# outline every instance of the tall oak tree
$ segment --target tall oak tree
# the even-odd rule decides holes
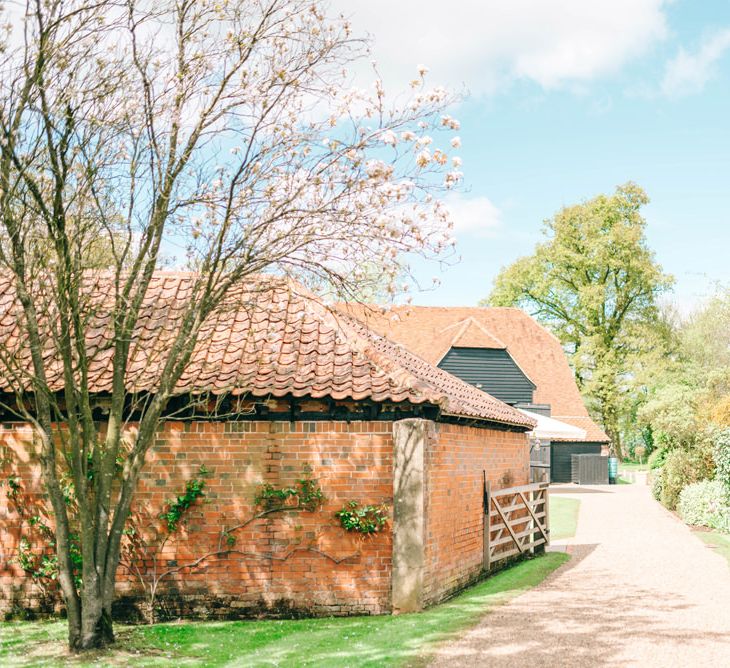
[[[621,457],[621,421],[625,398],[630,388],[633,364],[642,356],[661,343],[661,332],[657,330],[658,317],[657,298],[671,287],[673,281],[656,262],[646,240],[646,223],[640,209],[649,202],[646,194],[637,184],[627,183],[610,195],[600,195],[582,203],[564,208],[544,223],[545,242],[539,243],[533,255],[521,258],[498,274],[488,304],[496,306],[519,306],[527,310],[554,332],[569,353],[579,387],[610,438],[616,454]]]

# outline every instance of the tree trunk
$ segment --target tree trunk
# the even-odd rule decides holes
[[[620,430],[618,412],[613,406],[604,406],[602,412],[602,420],[604,428],[610,440],[610,452],[614,455],[622,462],[623,456]]]
[[[607,427],[606,432],[610,439],[611,439],[610,450],[619,460],[619,461],[623,461],[623,454],[621,441],[620,434],[617,429],[616,431]]]
[[[113,624],[110,612],[110,604],[106,605],[98,596],[81,593],[82,607],[80,620],[69,617],[68,621],[69,627],[69,646],[72,651],[79,652],[101,648],[114,642]]]

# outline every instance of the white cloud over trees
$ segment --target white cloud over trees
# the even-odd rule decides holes
[[[529,80],[548,90],[584,83],[616,72],[633,59],[639,57],[668,35],[665,12],[666,0],[555,0],[511,0],[507,2],[486,2],[482,0],[461,0],[446,4],[427,0],[335,0],[331,6],[351,17],[355,33],[367,32],[375,37],[373,55],[386,81],[399,84],[412,78],[418,63],[423,62],[432,70],[432,80],[451,86],[465,85],[473,94],[488,94],[515,80]]]

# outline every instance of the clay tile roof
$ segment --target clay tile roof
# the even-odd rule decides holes
[[[452,338],[450,347],[454,346],[459,347],[471,347],[497,349],[507,349],[506,345],[492,334],[473,317],[469,317],[464,320],[457,323],[444,329],[445,332],[451,329],[456,329],[456,335]]]
[[[608,442],[608,436],[590,417],[580,394],[564,351],[558,339],[523,311],[516,308],[444,307],[394,306],[384,311],[378,307],[349,304],[339,306],[343,311],[360,320],[369,328],[405,346],[431,364],[438,364],[452,346],[465,347],[505,348],[530,380],[535,384],[534,403],[551,404],[551,417],[586,430],[588,441]]]
[[[299,286],[270,277],[259,277],[232,289],[218,309],[205,321],[196,348],[174,391],[178,393],[249,394],[255,396],[285,396],[401,402],[436,405],[444,414],[531,428],[535,421],[502,402],[451,375],[398,344],[375,333],[365,325],[341,313],[334,313]],[[159,272],[153,278],[142,305],[141,315],[132,339],[126,384],[129,392],[154,391],[195,282],[194,274]],[[87,348],[91,360],[89,374],[92,393],[111,391],[112,334],[108,308],[104,308],[105,300],[112,298],[111,282],[102,275],[92,279],[87,289],[92,307],[87,328]],[[22,316],[11,280],[0,278],[0,346],[27,370],[31,368],[28,350],[17,323]],[[49,383],[55,391],[63,388],[62,369],[50,336],[44,352]],[[0,375],[0,391],[10,392],[19,381],[6,367]]]

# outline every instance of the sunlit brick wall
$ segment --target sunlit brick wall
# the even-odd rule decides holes
[[[483,556],[483,470],[494,489],[525,484],[529,482],[529,449],[526,434],[445,424],[436,424],[425,453],[426,467],[426,532],[424,586],[424,604],[429,605],[464,587],[480,576]]]
[[[344,532],[333,514],[351,499],[364,504],[392,502],[392,424],[388,422],[261,422],[170,422],[165,425],[147,461],[134,506],[137,523],[146,544],[132,568],[120,567],[117,612],[130,618],[143,609],[137,568],[149,585],[153,571],[159,574],[208,555],[195,569],[187,568],[163,578],[159,586],[159,612],[164,615],[193,614],[214,617],[232,617],[264,612],[334,614],[389,612],[391,547],[390,530],[369,539]],[[0,609],[42,607],[39,593],[17,565],[17,547],[22,521],[6,504],[4,484],[0,498]],[[308,465],[327,499],[323,507],[314,513],[303,511],[274,513],[232,533],[236,542],[230,546],[223,531],[251,518],[257,512],[252,500],[265,481],[277,488],[293,486]],[[14,428],[3,431],[3,480],[13,472],[31,496],[40,489],[38,471],[28,462],[28,429]],[[186,481],[198,477],[201,464],[207,468],[205,494],[187,513],[185,523],[160,552],[158,546],[165,533],[159,515],[168,500],[183,491]]]
[[[364,504],[393,503],[393,423],[325,421],[292,423],[280,421],[201,422],[166,422],[148,458],[133,508],[136,528],[146,547],[138,548],[133,561],[127,555],[118,573],[118,597],[114,614],[123,618],[139,618],[148,611],[139,576],[150,586],[153,575],[173,571],[160,580],[156,609],[158,618],[185,615],[219,618],[245,617],[254,614],[374,614],[390,612],[392,545],[390,526],[381,534],[369,538],[346,533],[333,514],[351,500]],[[445,424],[433,424],[425,452],[425,533],[424,604],[431,604],[474,581],[480,574],[482,559],[482,469],[496,488],[528,482],[529,454],[525,434]],[[17,561],[20,534],[34,537],[28,523],[7,503],[7,478],[12,475],[20,481],[30,514],[45,506],[38,467],[33,464],[31,431],[23,425],[6,424],[0,434],[0,593],[0,615],[13,609],[49,610],[58,607],[52,586],[48,596],[24,574]],[[250,519],[257,511],[252,500],[265,482],[278,489],[293,486],[308,465],[327,499],[319,511],[275,512],[232,532],[236,542],[229,544],[225,531]],[[168,500],[182,493],[187,480],[201,477],[200,466],[205,466],[205,496],[194,503],[180,529],[160,548],[166,532],[159,516]],[[202,557],[197,567],[175,570]]]

